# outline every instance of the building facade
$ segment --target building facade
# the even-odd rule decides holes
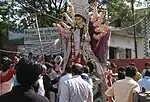
[[[134,41],[134,37],[133,35],[129,35],[127,32],[123,31],[113,31],[110,40],[109,55],[108,53],[109,57],[108,55],[109,58],[107,59],[125,59],[130,58],[134,59],[135,57],[135,52]],[[138,36],[137,39],[137,46],[138,58],[144,58],[144,38],[140,36]]]

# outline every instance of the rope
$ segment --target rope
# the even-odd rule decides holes
[[[141,19],[136,23],[130,26],[122,28],[112,29],[114,31],[120,31],[128,29],[133,27],[137,25],[144,20],[147,16],[146,16]]]
[[[41,52],[43,51],[42,40],[41,41],[41,36],[38,23],[37,15],[36,14],[35,21],[36,19],[36,24],[38,36],[40,46]]]
[[[19,54],[20,52],[11,51],[5,50],[0,49],[0,52],[4,52],[9,53]]]

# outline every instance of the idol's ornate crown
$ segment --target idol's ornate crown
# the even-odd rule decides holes
[[[71,2],[74,7],[75,13],[76,14],[80,15],[86,19],[87,19],[89,11],[89,5],[88,0],[72,0]]]

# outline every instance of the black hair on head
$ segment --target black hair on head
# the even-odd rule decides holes
[[[16,76],[18,83],[19,83],[24,86],[30,86],[34,84],[35,84],[35,83],[39,78],[40,73],[41,75],[42,66],[40,64],[36,63],[23,59],[22,58],[16,66]]]
[[[150,71],[148,69],[147,71],[146,69],[145,76],[149,76],[150,78]]]
[[[83,66],[83,73],[89,73],[89,67],[87,66]]]
[[[82,16],[80,14],[76,14],[75,17],[81,17],[84,21],[85,23],[86,21],[86,19]]]
[[[82,74],[82,70],[83,66],[80,64],[74,64],[72,67],[72,73],[75,75],[81,75]]]
[[[126,70],[125,68],[126,76],[129,77],[134,78],[135,74],[136,76],[137,68],[134,66],[127,66]]]

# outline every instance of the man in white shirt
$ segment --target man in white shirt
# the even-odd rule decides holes
[[[42,72],[38,80],[39,85],[38,94],[42,95],[43,97],[45,94],[45,93],[43,81],[43,76],[46,72],[47,68],[45,65],[42,65]]]
[[[138,81],[138,82],[140,86],[141,92],[143,87],[146,91],[150,91],[150,71],[148,69],[145,73],[145,77],[142,79]]]
[[[76,64],[72,66],[72,70],[73,78],[69,80],[64,82],[61,86],[62,86],[61,89],[60,98],[59,102],[93,102],[93,95],[91,85],[87,82],[81,78],[82,70],[83,66],[82,68],[82,65],[78,64]]]
[[[66,74],[61,77],[59,81],[58,95],[59,97],[60,95],[62,85],[61,87],[61,85],[66,81],[72,78],[71,67],[70,66],[66,66],[65,71]]]
[[[136,67],[132,66],[128,66],[126,69],[126,78],[118,81],[116,82],[110,87],[108,89],[105,93],[109,98],[108,97],[109,101],[110,102],[114,102],[111,97],[115,96],[114,97],[115,102],[133,102],[133,93],[135,92],[139,92],[140,90],[140,88],[138,84],[134,79],[136,75]]]

